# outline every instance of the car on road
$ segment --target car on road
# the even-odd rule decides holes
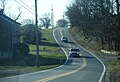
[[[68,38],[66,36],[62,36],[64,37],[61,37],[61,41],[64,42],[68,42]]]
[[[74,48],[70,48],[69,55],[71,57],[79,57],[80,56],[79,53],[80,52],[79,48],[73,47]]]
[[[117,58],[119,61],[120,59],[120,53],[118,53]]]

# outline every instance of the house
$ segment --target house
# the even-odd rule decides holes
[[[13,45],[16,43],[20,43],[20,29],[19,31],[20,27],[20,23],[17,22],[13,20],[7,16],[1,11],[3,10],[0,10],[0,58],[12,58],[13,56]]]

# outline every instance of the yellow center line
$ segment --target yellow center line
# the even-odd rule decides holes
[[[65,76],[72,74],[78,71],[83,69],[87,64],[87,62],[85,58],[81,58],[83,59],[83,63],[81,67],[77,69],[70,72],[64,73],[57,75],[46,78],[36,81],[37,82],[47,82],[51,80]]]

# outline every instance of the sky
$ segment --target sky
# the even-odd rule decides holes
[[[11,14],[18,15],[19,13],[18,7],[22,7],[21,8],[22,13],[20,19],[17,21],[20,22],[24,19],[35,19],[35,12],[34,14],[35,10],[35,3],[34,1],[36,0],[8,0],[5,11],[6,14],[9,15]],[[42,15],[46,13],[50,13],[51,11],[51,7],[53,4],[54,18],[54,23],[59,19],[61,19],[62,18],[64,13],[66,9],[67,8],[65,7],[69,5],[71,0],[37,0],[38,10],[38,14],[39,18],[43,16]]]

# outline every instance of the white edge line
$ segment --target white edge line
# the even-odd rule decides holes
[[[62,36],[63,36],[62,32],[63,30],[64,29],[60,30],[61,37]]]
[[[20,76],[33,75],[33,74],[45,72],[50,71],[56,69],[57,69],[63,66],[67,63],[68,59],[68,56],[64,49],[59,45],[60,47],[64,52],[66,56],[66,60],[65,63],[57,67],[51,69],[39,71],[31,73],[24,74],[12,76],[3,78],[0,78],[0,79],[4,79],[17,77]],[[54,29],[53,32],[53,36],[55,40],[57,43],[58,45],[59,43],[55,37],[54,32],[56,29]]]
[[[64,52],[67,58],[64,64],[60,66],[58,67],[60,67],[66,64],[68,60],[68,56],[66,52],[61,46],[62,45],[59,45],[60,47]],[[53,35],[56,42],[59,44],[59,43],[55,37],[54,32],[56,29],[53,30]],[[61,36],[62,34],[60,30]]]
[[[103,79],[106,71],[106,68],[104,64],[100,58],[99,58],[95,55],[89,51],[85,49],[85,48],[81,46],[72,38],[72,39],[76,44],[87,52],[94,56],[97,60],[98,59],[103,66],[103,71],[100,78],[99,78],[98,82],[102,82]],[[70,36],[72,35],[68,32]]]

